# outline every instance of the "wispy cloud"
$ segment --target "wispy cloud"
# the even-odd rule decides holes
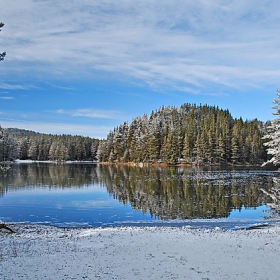
[[[55,112],[55,113],[60,114],[64,114],[69,115],[73,117],[85,117],[90,118],[109,119],[122,119],[124,118],[124,114],[120,112],[116,111],[104,110],[88,109],[84,109],[68,110],[60,109],[56,111]]]
[[[73,91],[76,90],[72,87],[57,85],[56,85],[48,83],[51,87],[66,91]]]
[[[4,83],[0,83],[0,89],[11,90],[27,90],[31,88],[34,88],[34,86],[23,85],[11,84]]]
[[[15,98],[11,96],[0,96],[0,99],[5,100],[12,100]]]
[[[23,68],[28,61],[29,74],[39,71],[52,75],[70,75],[74,77],[78,73],[94,74],[98,71],[142,81],[152,87],[156,87],[167,84],[175,89],[180,83],[182,91],[191,87],[198,91],[210,84],[219,85],[232,88],[279,82],[279,68],[278,63],[280,59],[278,34],[280,30],[278,13],[279,7],[279,0],[264,0],[257,4],[255,0],[233,1],[179,0],[175,2],[156,0],[147,1],[107,0],[94,1],[86,0],[77,1],[69,0],[66,6],[62,1],[48,0],[44,1],[24,0],[14,0],[1,7],[2,20],[6,24],[1,36],[9,53],[9,61],[5,62],[10,71],[22,71],[19,67],[20,62]],[[17,22],[10,21],[16,14]]]

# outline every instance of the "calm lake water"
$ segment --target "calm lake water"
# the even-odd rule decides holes
[[[88,164],[51,164],[41,163],[23,164],[13,164],[13,168],[5,175],[0,174],[0,220],[7,222],[23,222],[47,224],[64,227],[77,227],[123,225],[163,225],[201,227],[213,228],[217,226],[231,229],[250,226],[257,223],[262,224],[279,220],[279,201],[274,197],[276,184],[273,179],[280,177],[278,172],[259,169],[184,168],[168,167],[164,168],[152,167],[146,168],[122,166],[112,166]]]

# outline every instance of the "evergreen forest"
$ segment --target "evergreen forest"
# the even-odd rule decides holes
[[[137,117],[132,120],[131,125],[125,122],[109,133],[106,140],[100,141],[98,152],[98,160],[104,162],[123,162],[146,163],[163,163],[172,164],[183,163],[203,165],[204,164],[221,164],[225,163],[236,164],[259,164],[265,162],[267,154],[264,147],[262,138],[264,134],[266,125],[256,119],[249,121],[240,119],[234,119],[231,115],[228,110],[219,109],[218,107],[205,105],[194,105],[186,103],[179,107],[164,106],[157,110],[152,112],[149,116],[145,114],[141,117]]]
[[[88,137],[67,135],[60,135],[42,134],[31,131],[12,128],[2,130],[0,126],[1,132],[0,151],[1,159],[0,161],[12,161],[16,159],[25,160],[29,159],[32,160],[45,161],[49,160],[56,161],[64,161],[68,160],[73,161],[89,161],[97,160],[96,157],[99,141],[99,140]]]
[[[159,163],[176,164],[181,163],[202,165],[207,164],[261,164],[267,160],[267,155],[264,145],[263,135],[265,135],[268,125],[256,119],[248,121],[241,118],[237,119],[233,118],[228,110],[222,110],[215,106],[186,104],[179,107],[163,106],[149,115],[145,114],[134,118],[131,123],[125,122],[109,132],[107,138],[102,140],[80,136],[42,134],[31,131],[13,128],[4,129],[0,128],[0,161],[12,161],[16,159],[27,160],[25,159],[44,161],[48,160],[57,161],[92,161],[121,163],[125,162],[140,163]]]

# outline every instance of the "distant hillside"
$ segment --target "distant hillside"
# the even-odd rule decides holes
[[[4,131],[9,134],[16,136],[29,136],[38,135],[42,135],[42,133],[39,133],[34,131],[22,129],[14,128],[3,128]]]
[[[100,142],[98,153],[98,157],[100,161],[109,162],[144,162],[155,163],[164,162],[170,164],[182,163],[197,164],[219,164],[223,163],[242,164],[258,164],[265,161],[267,155],[263,145],[262,135],[265,129],[264,124],[256,119],[251,121],[233,118],[228,110],[223,110],[213,106],[189,104],[187,103],[179,107],[164,106],[157,110],[152,112],[149,116],[145,114],[141,117],[134,118],[130,125],[126,122],[115,128],[108,135],[105,141]]]
[[[2,129],[0,125],[0,130],[4,131],[1,135],[0,150],[0,161],[20,159],[25,160],[27,159],[45,161],[49,160],[56,161],[63,161],[67,160],[76,161],[89,161],[96,160],[97,151],[99,143],[98,139],[88,137],[67,135],[58,135],[44,134],[28,130],[15,128],[10,128]]]

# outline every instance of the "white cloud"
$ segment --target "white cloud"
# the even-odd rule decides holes
[[[29,73],[40,72],[56,75],[78,75],[99,71],[136,78],[151,86],[158,86],[166,84],[176,89],[180,83],[182,89],[192,87],[201,88],[210,83],[230,87],[239,87],[279,82],[278,62],[280,58],[279,48],[280,44],[277,35],[280,31],[278,11],[280,6],[278,0],[264,0],[257,3],[253,0],[236,1],[182,0],[173,1],[169,0],[130,1],[124,0],[103,0],[97,1],[83,0],[79,1],[69,0],[66,6],[63,1],[47,0],[16,0],[10,1],[6,0],[6,4],[1,6],[1,21],[6,23],[1,34],[1,40],[8,53],[6,63],[8,71],[21,72],[28,67]]]
[[[10,96],[0,96],[0,99],[5,100],[11,100],[15,98],[11,96]]]
[[[64,114],[69,115],[73,117],[84,117],[91,118],[110,119],[115,119],[113,120],[119,119],[123,119],[124,117],[124,115],[120,112],[107,110],[87,109],[86,108],[84,109],[68,110],[60,109],[56,111],[54,111],[58,114]]]
[[[11,90],[27,90],[31,88],[35,88],[32,86],[22,85],[10,84],[4,83],[0,83],[0,89]]]
[[[51,87],[66,91],[71,91],[69,92],[76,90],[72,87],[63,86],[59,85],[56,85],[48,83],[48,85],[52,86]]]

